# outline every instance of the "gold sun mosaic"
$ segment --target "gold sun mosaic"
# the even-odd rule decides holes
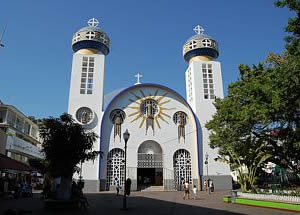
[[[146,135],[150,127],[153,131],[153,135],[156,127],[160,128],[162,127],[161,123],[163,122],[169,124],[168,120],[172,117],[166,113],[170,110],[177,109],[172,107],[168,107],[168,105],[172,100],[167,97],[168,93],[166,92],[161,95],[158,95],[159,90],[156,90],[153,95],[150,92],[148,96],[141,89],[139,94],[131,92],[130,94],[134,97],[134,99],[130,98],[129,101],[133,103],[125,108],[133,110],[134,111],[127,116],[131,119],[131,123],[138,121],[139,123],[139,128],[142,128],[145,124],[145,129]]]

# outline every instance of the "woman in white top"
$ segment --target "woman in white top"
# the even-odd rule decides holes
[[[195,184],[193,187],[193,195],[194,201],[196,199],[197,195],[197,188]]]

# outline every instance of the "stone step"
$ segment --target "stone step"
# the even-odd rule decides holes
[[[160,191],[164,191],[164,187],[162,186],[152,186],[148,187],[144,189],[141,190],[141,192],[145,192]]]

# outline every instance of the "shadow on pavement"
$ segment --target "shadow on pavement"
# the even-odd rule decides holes
[[[125,211],[121,210],[123,196],[116,196],[115,193],[104,193],[86,194],[86,195],[91,206],[86,210],[45,210],[43,202],[37,195],[33,198],[26,198],[14,200],[6,200],[0,201],[0,215],[4,214],[5,211],[12,208],[28,210],[32,211],[32,215],[51,215],[49,214],[58,215],[63,214],[78,215],[76,214],[93,215],[114,215],[121,214],[144,215],[197,215],[205,214],[214,215],[221,215],[230,214],[234,215],[245,214],[295,214],[286,212],[267,209],[227,204],[222,203],[220,196],[215,196],[215,199],[205,196],[203,196],[195,200],[182,200],[182,196],[181,193],[171,192],[153,193],[143,194],[138,192],[127,198],[127,204],[128,210]]]
[[[43,201],[37,195],[33,198],[25,198],[13,200],[2,200],[0,203],[0,214],[4,214],[7,209],[21,209],[33,211],[32,212],[33,215],[45,214],[46,215],[51,214],[55,215],[60,214],[70,214],[74,215],[81,214],[103,214],[107,215],[114,214],[124,214],[161,215],[186,214],[190,215],[197,214],[197,215],[202,214],[231,214],[236,215],[239,213],[234,213],[227,211],[218,210],[185,204],[183,204],[156,199],[140,196],[131,196],[127,198],[127,202],[128,210],[125,211],[121,210],[122,206],[122,196],[116,197],[116,195],[111,193],[100,193],[95,194],[88,194],[87,196],[89,200],[90,206],[87,210],[67,210],[45,210],[43,207]],[[192,200],[186,200],[189,201],[194,201]]]

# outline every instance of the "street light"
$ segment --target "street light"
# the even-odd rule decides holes
[[[209,156],[207,152],[206,151],[205,158],[205,162],[207,173],[207,189],[209,195],[210,193],[210,188],[208,176],[208,158]]]
[[[123,204],[123,208],[121,209],[125,210],[127,209],[126,204],[126,194],[125,190],[126,174],[126,167],[127,151],[127,143],[130,137],[130,132],[129,134],[128,129],[125,129],[127,130],[123,133],[123,137],[125,142],[125,161],[124,176],[124,187],[123,191],[124,189]]]

